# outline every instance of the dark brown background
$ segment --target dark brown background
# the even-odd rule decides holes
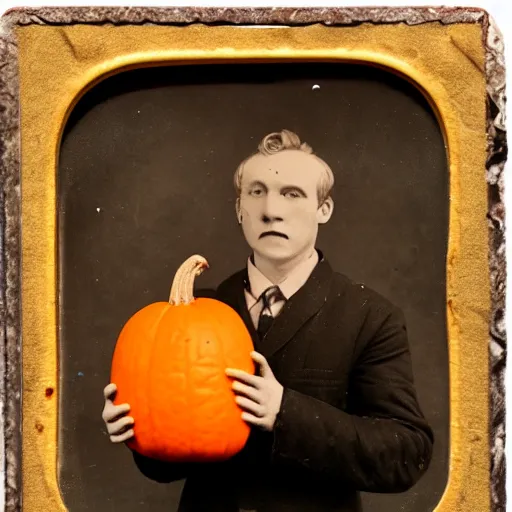
[[[427,475],[409,492],[397,495],[364,495],[365,511],[427,512],[436,506],[447,482],[449,443],[449,407],[447,346],[445,308],[445,265],[448,225],[448,171],[442,133],[426,101],[412,85],[384,71],[361,66],[319,63],[165,67],[124,72],[103,82],[90,91],[75,108],[64,133],[59,163],[60,335],[61,402],[60,407],[60,485],[69,511],[175,511],[182,484],[161,485],[147,480],[137,470],[126,447],[110,445],[101,417],[103,387],[108,383],[111,358],[118,334],[127,318],[150,302],[167,299],[173,274],[181,262],[195,252],[206,256],[212,267],[197,280],[200,287],[213,287],[244,264],[249,252],[236,222],[232,176],[239,162],[255,150],[262,135],[285,128],[293,130],[332,166],[336,178],[334,215],[328,225],[322,227],[318,244],[336,269],[378,290],[405,310],[420,403],[436,434],[434,458]]]

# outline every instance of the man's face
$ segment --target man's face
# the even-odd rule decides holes
[[[328,222],[332,208],[331,202],[319,208],[317,190],[323,168],[323,164],[314,156],[298,150],[287,150],[268,156],[258,154],[245,163],[242,175],[241,194],[239,201],[238,213],[246,240],[255,253],[261,257],[272,261],[285,262],[313,249],[317,236],[319,223]]]

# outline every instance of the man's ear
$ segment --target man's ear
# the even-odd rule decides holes
[[[334,202],[331,197],[328,197],[317,210],[317,220],[319,224],[324,224],[328,222],[332,215],[334,207]]]
[[[235,206],[238,223],[241,224],[242,220],[241,206],[240,203],[240,198],[239,196],[236,200]]]

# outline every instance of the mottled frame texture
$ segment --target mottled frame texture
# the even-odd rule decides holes
[[[491,458],[491,495],[493,512],[505,512],[505,391],[506,345],[505,312],[506,273],[505,244],[504,169],[507,153],[505,122],[505,73],[503,39],[489,14],[479,9],[434,7],[425,8],[176,8],[69,7],[65,8],[25,8],[8,11],[0,23],[0,179],[0,408],[2,412],[0,419],[0,462],[2,470],[6,512],[21,511],[21,373],[20,228],[20,147],[17,62],[18,51],[13,29],[18,25],[38,24],[42,25],[91,24],[226,24],[305,25],[315,23],[346,26],[369,22],[377,24],[402,23],[413,25],[430,22],[451,23],[481,23],[486,54],[487,112],[487,145],[486,178],[488,186],[489,268],[491,291],[491,315],[489,319],[490,391],[490,428],[489,451]]]

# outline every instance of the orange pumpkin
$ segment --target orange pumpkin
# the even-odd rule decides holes
[[[149,457],[172,462],[198,462],[227,460],[242,449],[249,435],[249,426],[241,419],[241,410],[236,403],[231,379],[226,376],[225,369],[231,367],[254,373],[254,364],[250,356],[253,346],[249,332],[239,315],[226,304],[211,298],[193,298],[194,279],[208,266],[206,259],[196,254],[185,261],[177,271],[171,289],[169,301],[150,304],[133,315],[124,326],[118,338],[112,360],[111,381],[117,385],[116,404],[129,403],[131,407],[130,415],[134,418],[134,437],[126,444],[135,451]]]

